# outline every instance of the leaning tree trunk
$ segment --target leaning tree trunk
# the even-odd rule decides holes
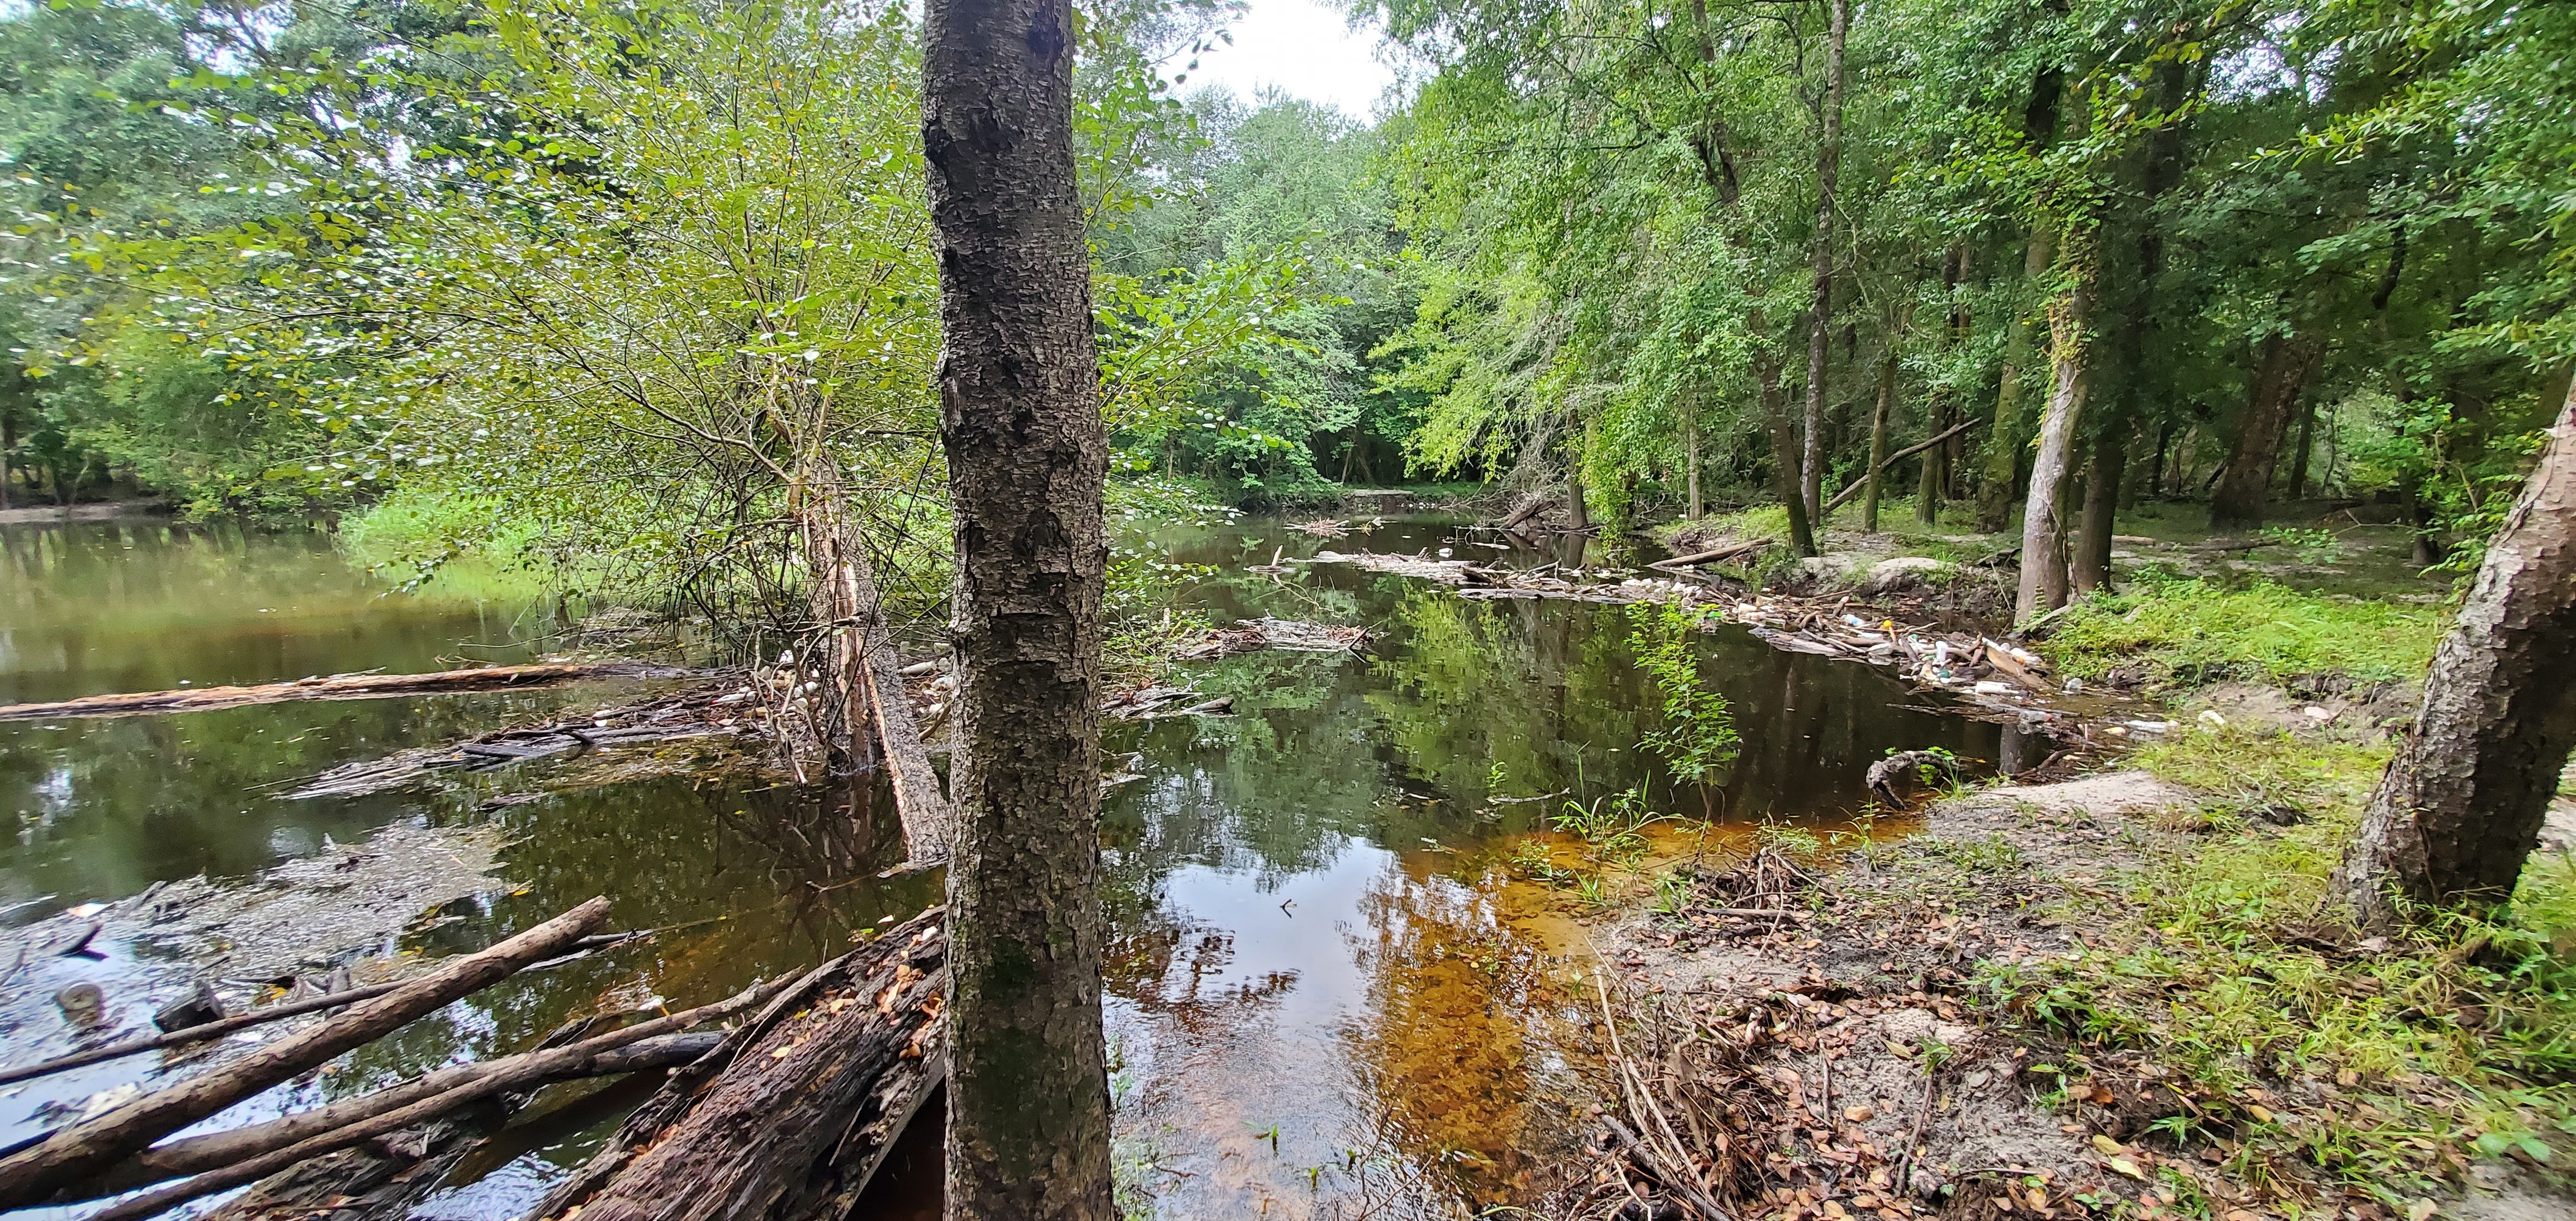
[[[2548,442],[2514,509],[2491,545],[2457,620],[2435,655],[2419,713],[2374,793],[2338,878],[2357,917],[2364,925],[2386,925],[2414,906],[2491,905],[2511,897],[2576,739],[2576,605],[2576,389],[2572,387]]]
[[[944,346],[937,374],[958,556],[951,629],[961,665],[954,795],[959,817],[949,887],[951,1067],[947,1137],[947,1216],[1028,1221],[1107,1221],[1114,1217],[1100,976],[1104,937],[1098,832],[1101,611],[1108,559],[1102,508],[1108,450],[1099,409],[1084,222],[1076,190],[1072,121],[1073,19],[1069,0],[925,0],[922,35],[924,148],[940,281]]]
[[[2065,551],[2066,532],[2062,503],[2086,393],[2084,362],[2086,287],[2079,272],[2078,281],[2050,309],[2052,392],[2041,425],[2025,512],[2020,581],[2014,620],[2023,623],[2067,603],[2069,579]]]
[[[925,864],[947,860],[954,815],[930,764],[899,672],[901,663],[893,643],[865,545],[853,522],[845,487],[827,455],[819,455],[800,470],[799,524],[810,576],[809,601],[817,622],[823,626],[823,660],[828,686],[839,706],[841,745],[854,765],[865,765],[873,747],[879,743],[905,836],[907,860]]]
[[[2248,531],[2261,527],[2290,408],[2299,399],[2304,381],[2321,350],[2316,340],[2275,335],[2266,340],[2235,443],[2211,495],[2211,528],[2220,531]]]
[[[1822,524],[1823,422],[1829,354],[1833,271],[1832,237],[1841,152],[1845,85],[1845,50],[1850,14],[1850,0],[1828,0],[1827,64],[1817,168],[1817,205],[1811,245],[1813,292],[1804,411],[1801,495],[1811,523]]]

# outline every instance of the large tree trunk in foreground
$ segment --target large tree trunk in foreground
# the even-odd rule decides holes
[[[1845,85],[1845,50],[1850,14],[1850,0],[1828,0],[1827,62],[1817,169],[1818,198],[1811,247],[1813,294],[1804,413],[1801,494],[1810,519],[1822,524],[1823,422],[1829,352],[1833,271],[1832,240],[1841,151]]]
[[[1114,1217],[1101,985],[1104,920],[1097,891],[1101,610],[1107,558],[1102,508],[1108,451],[1097,401],[1087,247],[1076,189],[1072,131],[1073,28],[1068,0],[927,0],[923,21],[924,143],[941,284],[944,347],[937,376],[958,552],[952,630],[961,664],[954,791],[959,821],[949,885],[951,1071],[946,1149],[948,1217],[1021,1221],[1107,1221]]]
[[[2265,341],[2234,446],[2211,495],[2211,528],[2220,531],[2250,531],[2263,525],[2268,497],[2291,407],[2299,400],[2307,374],[2322,350],[2314,339],[2286,337],[2276,334]]]
[[[2576,592],[2576,388],[2572,388],[2538,464],[2488,552],[2451,632],[2436,651],[2418,716],[2374,793],[2339,878],[2359,920],[2381,925],[2399,916],[2401,902],[2437,906],[2494,904],[2511,897],[2576,737]]]
[[[2067,603],[2069,589],[2065,549],[2067,531],[2061,506],[2086,395],[2084,337],[2087,286],[2079,282],[2050,309],[2052,392],[2042,423],[2025,511],[2020,580],[2015,619],[2020,624]]]

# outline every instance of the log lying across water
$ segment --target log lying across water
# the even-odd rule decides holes
[[[943,909],[934,908],[800,979],[707,1056],[677,1073],[633,1115],[606,1148],[532,1212],[533,1218],[564,1218],[577,1206],[584,1221],[797,1221],[846,1215],[914,1115],[945,1077],[945,1053],[940,1016],[946,956]]]
[[[0,722],[121,716],[214,710],[247,705],[309,700],[346,700],[536,688],[584,679],[619,677],[690,677],[698,673],[687,668],[621,663],[556,663],[479,667],[418,674],[350,674],[247,686],[213,686],[152,692],[99,695],[64,701],[0,706]]]

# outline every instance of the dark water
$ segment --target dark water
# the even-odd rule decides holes
[[[1319,541],[1258,522],[1137,540],[1216,573],[1175,593],[1221,620],[1258,613],[1371,628],[1367,655],[1262,653],[1184,668],[1202,692],[1235,696],[1236,715],[1113,726],[1106,747],[1144,777],[1113,792],[1105,809],[1113,936],[1109,988],[1122,1172],[1167,1217],[1446,1216],[1510,1198],[1529,1160],[1569,1131],[1566,965],[1582,958],[1576,894],[1528,882],[1510,863],[1564,801],[1509,801],[1561,792],[1586,802],[1633,789],[1658,813],[1838,824],[1862,803],[1861,769],[1888,749],[1938,745],[1991,758],[1992,728],[1896,707],[1911,695],[1869,667],[1775,652],[1735,630],[1695,638],[1703,678],[1730,702],[1743,750],[1704,785],[1677,785],[1642,743],[1663,717],[1654,685],[1632,662],[1638,622],[1625,608],[1557,602],[1477,602],[1420,582],[1319,565],[1273,579],[1244,569],[1315,550]],[[523,767],[459,791],[287,804],[256,787],[620,691],[274,707],[101,722],[0,726],[0,809],[19,809],[20,835],[0,847],[0,899],[12,924],[197,872],[236,877],[389,824],[500,829],[496,889],[382,949],[469,949],[604,892],[620,927],[683,927],[660,938],[493,989],[354,1056],[344,1069],[246,1105],[241,1116],[335,1096],[443,1062],[521,1048],[572,1015],[611,1005],[700,1002],[836,952],[859,930],[933,901],[936,878],[873,879],[901,853],[890,815],[867,794],[751,785],[710,764],[651,779],[550,791],[553,773]],[[551,624],[551,607],[503,598],[379,596],[318,538],[113,527],[1,528],[0,691],[12,700],[367,668],[425,668],[448,656],[505,658]],[[631,1098],[609,1093],[545,1117],[440,1190],[422,1216],[516,1217],[599,1140]],[[42,996],[84,970],[124,997],[127,1025],[187,973],[142,947],[113,947],[105,963],[57,960],[12,980],[2,1026],[12,1063],[72,1046],[72,1034]],[[0,1096],[0,1141],[38,1130],[40,1109],[148,1077],[154,1065],[138,1057]],[[1342,551],[1477,548],[1444,523],[1406,520],[1324,544]],[[541,795],[494,809],[485,798],[510,791]]]

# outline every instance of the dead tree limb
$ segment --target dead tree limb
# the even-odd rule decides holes
[[[728,1040],[728,1046],[679,1074],[637,1112],[605,1150],[529,1215],[561,1218],[577,1205],[585,1221],[778,1221],[845,1214],[925,1098],[944,1077],[945,1055],[939,1018],[946,965],[944,910],[934,909],[809,975]]]
[[[1649,568],[1668,571],[1675,571],[1707,563],[1721,562],[1753,553],[1774,545],[1774,541],[1769,539],[1755,539],[1741,541],[1716,548],[1686,555],[1672,557],[1647,564]]]
[[[1889,455],[1875,466],[1874,471],[1882,471],[1895,463],[1931,448],[1986,422],[1983,418],[1971,417],[1965,421],[1933,437]],[[1865,472],[1863,476],[1838,493],[1822,507],[1819,518],[1828,516],[1864,490],[1869,480],[1869,472]]]
[[[598,896],[575,909],[480,952],[450,960],[428,974],[320,1024],[253,1051],[237,1061],[56,1132],[31,1147],[0,1160],[0,1210],[29,1206],[119,1163],[164,1136],[311,1069],[554,954],[607,917],[608,899]]]
[[[324,1009],[338,1008],[383,996],[402,986],[396,982],[321,995],[279,1004],[158,1035],[139,1037],[36,1063],[0,1069],[0,1085],[133,1055],[212,1040],[236,1031]]]
[[[558,1073],[589,1075],[575,1070],[593,1058],[643,1040],[730,1017],[751,1008],[775,993],[775,988],[764,982],[724,1001],[645,1022],[564,1047],[523,1056],[511,1071],[486,1075],[457,1088],[217,1170],[129,1198],[90,1215],[87,1221],[141,1221],[191,1200],[252,1183],[307,1160],[382,1137],[515,1090],[543,1082]]]
[[[310,700],[344,700],[534,688],[582,679],[609,677],[685,677],[698,673],[692,670],[627,663],[582,664],[549,663],[482,667],[406,675],[356,674],[247,686],[214,686],[151,692],[99,695],[58,702],[0,706],[0,722],[155,714],[212,710],[247,705]]]
[[[799,468],[806,485],[800,519],[810,570],[817,575],[811,599],[817,619],[826,626],[825,651],[831,688],[841,704],[848,751],[862,760],[871,724],[890,777],[909,859],[925,862],[946,861],[954,814],[932,768],[915,722],[866,548],[850,519],[847,496],[827,454]]]

